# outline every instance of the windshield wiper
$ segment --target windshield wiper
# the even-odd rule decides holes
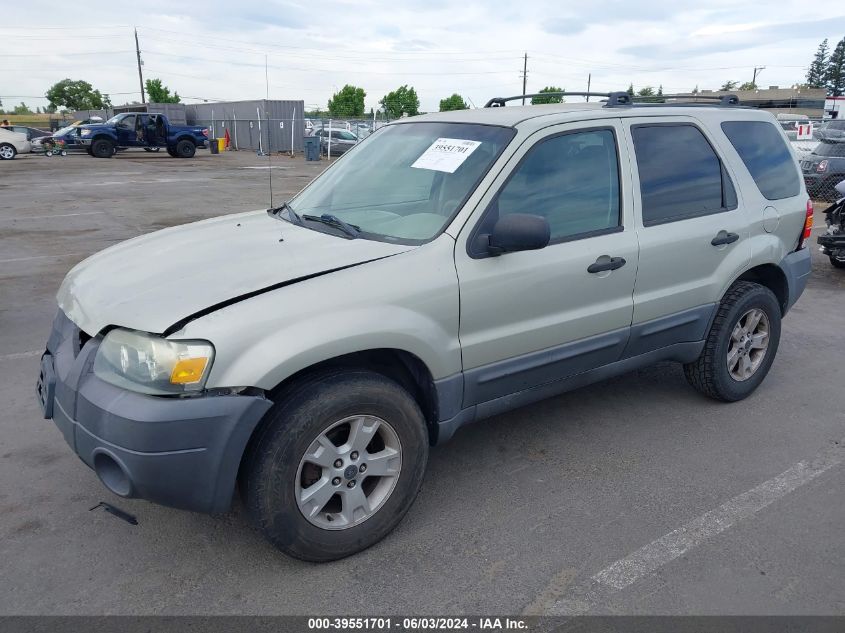
[[[294,224],[302,226],[303,224],[302,218],[293,209],[286,201],[280,206],[275,208],[271,208],[266,211],[272,217],[280,218],[280,212],[287,210],[289,221]]]
[[[302,218],[306,220],[318,222],[338,228],[351,237],[355,239],[359,235],[361,230],[359,226],[353,225],[348,223],[334,215],[330,214],[323,214],[319,216],[311,215],[303,215]]]

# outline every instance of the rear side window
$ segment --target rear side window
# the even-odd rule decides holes
[[[793,197],[800,193],[800,182],[796,164],[786,145],[782,136],[772,123],[762,121],[726,121],[721,124],[722,129],[740,156],[763,196],[769,200],[775,200]]]
[[[642,203],[643,226],[651,226],[726,211],[736,207],[736,195],[735,190],[719,158],[708,141],[696,126],[688,124],[657,124],[633,126],[632,131],[639,174]]]

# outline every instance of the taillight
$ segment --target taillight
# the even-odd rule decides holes
[[[813,227],[813,216],[814,210],[812,200],[807,200],[806,209],[805,221],[801,238],[799,242],[798,251],[806,247],[807,242],[811,236],[811,232]]]
[[[816,168],[816,172],[821,173],[826,171],[828,166],[828,160],[823,160],[817,164]]]
[[[208,137],[209,132],[208,128],[204,128],[202,131],[203,136]]]

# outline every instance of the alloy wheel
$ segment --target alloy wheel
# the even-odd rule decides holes
[[[729,374],[734,380],[742,382],[752,377],[761,365],[768,349],[770,328],[768,317],[763,310],[755,308],[742,315],[731,332],[731,337],[726,359]]]
[[[305,518],[315,526],[328,530],[342,530],[358,525],[374,515],[385,503],[395,488],[402,467],[402,447],[397,433],[387,421],[372,415],[354,415],[331,424],[310,444],[300,462],[296,477],[295,492],[298,508]]]

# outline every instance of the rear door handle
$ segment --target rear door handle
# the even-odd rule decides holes
[[[604,255],[597,259],[595,263],[591,264],[586,270],[590,273],[596,273],[615,270],[622,267],[626,264],[626,260],[621,257],[611,257]]]
[[[739,239],[739,235],[735,233],[724,231],[726,230],[721,230],[711,241],[711,245],[716,246],[731,244]]]

